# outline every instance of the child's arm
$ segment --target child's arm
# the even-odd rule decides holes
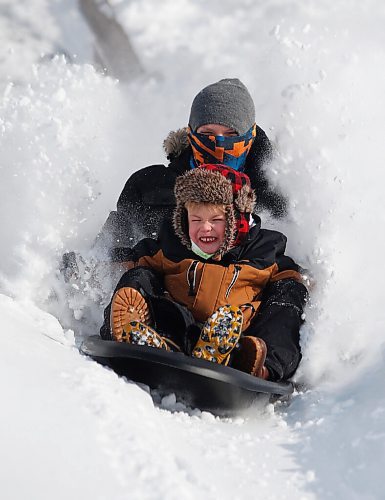
[[[142,266],[151,268],[157,272],[162,272],[163,268],[163,253],[162,253],[159,241],[151,238],[145,238],[138,242],[127,254],[127,259],[124,263],[128,269],[135,267]]]
[[[308,298],[308,292],[303,283],[299,267],[291,258],[285,255],[286,238],[282,234],[280,238],[275,239],[275,262],[270,281],[264,289],[256,323],[256,334],[264,339],[269,346],[268,361],[270,376],[272,380],[285,380],[293,376],[301,358],[300,345],[300,327],[304,320],[304,308]]]
[[[299,267],[293,259],[285,254],[286,238],[284,238],[283,243],[277,248],[276,261],[270,280],[264,291],[264,298],[265,304],[272,305],[278,305],[281,307],[290,307],[297,311],[300,318],[303,313],[303,309],[308,297],[308,292],[301,274]]]

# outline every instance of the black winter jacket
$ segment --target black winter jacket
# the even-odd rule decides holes
[[[187,129],[181,129],[175,132],[171,132],[164,142],[165,151],[170,162],[168,166],[160,164],[146,167],[135,172],[127,181],[117,203],[117,210],[111,212],[96,240],[96,248],[109,248],[112,261],[121,261],[126,259],[125,249],[132,247],[141,239],[145,237],[156,237],[163,220],[172,216],[175,205],[174,188],[176,178],[190,169],[190,160],[192,153],[187,137]],[[257,204],[256,211],[264,208],[269,210],[275,218],[285,214],[286,202],[282,195],[274,191],[269,185],[262,166],[273,157],[271,145],[264,131],[257,125],[257,134],[246,161],[245,172],[250,178],[251,185],[256,192]]]

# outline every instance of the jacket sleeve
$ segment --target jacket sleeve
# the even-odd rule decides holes
[[[145,238],[138,243],[132,250],[131,255],[131,260],[135,262],[135,267],[148,267],[161,274],[163,273],[163,253],[160,246],[159,240],[149,238]]]
[[[147,204],[152,204],[143,198],[148,196],[149,187],[153,182],[157,183],[156,175],[162,174],[165,168],[164,165],[152,165],[134,172],[127,181],[117,201],[117,210],[110,213],[95,241],[93,247],[95,249],[108,249],[110,252],[110,260],[117,261],[120,257],[121,249],[133,247],[141,237],[150,235],[154,229],[151,227],[157,225],[156,217],[148,215],[145,209]]]
[[[119,197],[117,204],[117,210],[111,211],[96,238],[93,247],[95,249],[104,248],[111,249],[127,247],[132,247],[134,243],[134,233],[133,231],[135,215],[140,204],[141,195],[137,185],[138,172],[135,172],[127,181]],[[116,256],[112,255],[111,260],[117,260]]]
[[[263,298],[265,304],[275,304],[284,307],[294,307],[298,312],[300,317],[303,312],[303,308],[307,299],[307,289],[303,283],[303,279],[298,264],[290,257],[285,254],[286,244],[287,239],[282,233],[276,233],[277,239],[275,263],[270,281],[264,291]]]
[[[257,203],[255,212],[256,214],[263,209],[269,210],[273,216],[278,218],[286,215],[287,211],[287,199],[277,190],[272,187],[266,175],[264,167],[267,163],[271,162],[274,156],[272,146],[266,134],[261,128],[257,126],[257,134],[251,150],[248,156],[245,171],[250,177],[251,185],[256,193]]]
[[[267,355],[265,364],[269,371],[271,380],[275,381],[286,380],[293,376],[301,360],[300,327],[304,321],[303,312],[308,295],[305,286],[296,280],[289,278],[270,283],[265,289],[262,297],[261,306],[258,312],[253,325],[253,334],[264,339],[268,347]]]
[[[271,279],[263,291],[261,298],[261,305],[253,325],[253,334],[264,339],[268,346],[268,352],[266,360],[266,365],[269,370],[271,380],[285,380],[293,376],[301,359],[300,336],[300,328],[304,320],[304,308],[308,299],[308,292],[302,281],[299,266],[289,257],[285,255],[286,237],[279,233],[275,233],[274,240],[276,244],[275,249],[276,253],[274,266]]]

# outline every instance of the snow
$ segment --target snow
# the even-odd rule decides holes
[[[0,4],[0,179],[0,280],[1,342],[0,385],[2,402],[0,433],[1,497],[5,499],[92,498],[176,498],[359,499],[383,499],[382,466],[385,459],[385,429],[383,268],[380,257],[385,247],[382,179],[383,157],[385,7],[379,0],[357,2],[322,0],[290,1],[222,0],[202,1],[110,0],[115,15],[128,34],[148,76],[123,84],[93,68],[93,38],[74,0],[34,0],[14,2],[2,0]],[[311,273],[315,283],[302,334],[303,360],[296,376],[299,387],[290,404],[261,404],[237,418],[223,419],[181,405],[172,394],[155,403],[147,391],[78,354],[77,345],[82,322],[74,320],[65,305],[64,290],[57,271],[62,252],[75,249],[87,255],[93,239],[114,205],[128,175],[143,166],[164,161],[162,142],[170,130],[186,125],[192,98],[203,86],[224,77],[238,77],[248,85],[256,104],[257,120],[274,142],[279,156],[268,172],[272,179],[290,198],[290,215],[279,223],[262,214],[264,226],[281,228],[288,236],[290,253]],[[94,301],[105,300],[113,283],[107,283],[104,290],[86,288],[86,299],[74,291],[71,306],[80,320],[90,317],[88,331],[101,322],[103,308]]]

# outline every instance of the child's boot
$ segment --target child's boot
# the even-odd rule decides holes
[[[150,320],[150,313],[148,305],[144,298],[136,289],[128,287],[123,287],[115,293],[112,299],[110,321],[113,339],[117,341],[122,341],[123,327],[129,323],[134,321],[144,323],[148,323]]]
[[[243,314],[239,307],[227,305],[221,307],[207,319],[200,334],[200,337],[192,352],[193,357],[201,358],[215,363],[227,365],[229,361],[229,356],[231,352],[237,344],[241,334],[243,321]]]
[[[131,321],[131,322],[123,326],[123,330],[121,336],[121,342],[125,342],[137,345],[153,347],[169,351],[170,349],[164,338],[160,335],[153,329],[147,325],[138,321]]]
[[[264,365],[267,352],[267,348],[265,343],[261,338],[249,336],[245,336],[240,339],[240,348],[235,352],[231,366],[236,369],[267,380],[269,377],[269,373],[267,369]]]

